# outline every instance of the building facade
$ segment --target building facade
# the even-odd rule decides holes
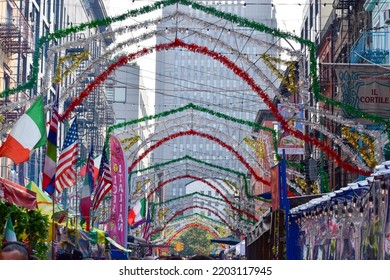
[[[177,108],[191,103],[241,119],[254,121],[259,108],[266,108],[259,97],[238,77],[229,69],[216,60],[201,54],[177,48],[165,51],[156,53],[156,112],[159,113]],[[157,26],[157,30],[165,30],[165,34],[157,37],[157,44],[171,41],[176,37],[182,39],[186,42],[208,47],[211,50],[222,49],[221,53],[246,70],[246,66],[236,60],[243,54],[252,61],[258,62],[260,54],[266,52],[266,47],[253,43],[251,37],[273,43],[277,42],[271,35],[255,32],[245,27],[237,26],[229,21],[220,19],[189,7],[180,5],[174,5],[163,8],[163,18],[171,16],[171,21],[163,22]],[[193,136],[184,136],[167,142],[162,149],[157,149],[154,155],[154,160],[159,163],[189,155],[195,158],[217,165],[244,172],[243,166],[234,157],[231,153],[216,143],[209,140]],[[275,15],[270,1],[197,1],[201,4],[221,11],[266,24],[272,28],[276,27]],[[164,187],[165,199],[169,199],[189,193],[185,186],[190,182],[184,180],[179,180]],[[272,76],[272,72],[259,62],[258,64],[268,77]],[[242,38],[231,35],[232,31],[242,34]],[[225,46],[230,46],[235,49],[237,53],[233,53]],[[194,119],[195,128],[203,126]],[[267,87],[260,80],[259,85]],[[215,123],[214,128],[219,129]]]

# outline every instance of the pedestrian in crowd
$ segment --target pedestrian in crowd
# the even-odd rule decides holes
[[[145,260],[155,260],[155,258],[150,254],[146,254],[144,258],[142,259]]]
[[[83,259],[83,255],[82,252],[76,249],[74,249],[71,251],[72,259],[75,260],[81,260]]]
[[[29,255],[29,260],[39,260],[39,258],[35,255]]]
[[[167,259],[172,260],[182,260],[182,257],[179,255],[173,254]]]
[[[0,255],[0,260],[28,260],[29,258],[29,254],[27,246],[24,243],[16,241],[11,241],[4,244],[3,243],[2,249]]]
[[[59,250],[56,255],[56,260],[72,260],[72,255],[68,252],[64,250]]]
[[[190,260],[212,260],[214,259],[210,257],[205,255],[195,255],[191,257]]]

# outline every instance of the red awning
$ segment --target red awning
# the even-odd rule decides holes
[[[14,204],[25,208],[31,210],[37,209],[36,193],[26,188],[25,187],[3,178],[0,178],[0,198],[5,199],[7,203]]]

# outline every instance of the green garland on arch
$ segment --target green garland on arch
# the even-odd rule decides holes
[[[102,19],[98,19],[64,29],[58,30],[45,36],[40,37],[34,53],[30,80],[24,84],[19,85],[15,88],[9,88],[0,93],[0,98],[13,93],[30,89],[36,85],[38,79],[39,67],[39,59],[42,54],[42,48],[44,44],[90,28],[95,28],[99,26],[107,26],[113,23],[122,21],[131,17],[136,17],[159,9],[164,6],[170,6],[174,4],[180,4],[192,7],[192,8],[246,27],[247,27],[281,38],[294,40],[303,45],[308,47],[310,55],[310,76],[312,79],[312,90],[316,99],[336,107],[339,107],[353,115],[370,120],[374,123],[383,125],[389,134],[390,122],[377,115],[363,112],[350,105],[337,101],[329,99],[321,94],[317,76],[316,45],[312,41],[304,39],[290,33],[268,27],[264,24],[229,13],[223,12],[209,6],[204,6],[199,3],[187,0],[167,0],[163,1],[158,1],[148,6],[128,11],[120,15],[112,17],[107,17]]]
[[[176,159],[168,161],[163,163],[157,164],[141,169],[137,170],[133,170],[129,175],[129,179],[128,180],[130,183],[132,174],[147,171],[147,170],[160,168],[164,166],[168,165],[182,161],[189,160],[208,166],[232,173],[238,175],[238,176],[242,176],[244,184],[245,194],[247,198],[251,198],[260,201],[269,203],[271,201],[266,199],[259,197],[251,195],[249,191],[249,185],[248,187],[247,177],[245,173],[234,170],[228,168],[213,164],[197,159],[194,158],[190,156],[186,155],[186,156]]]

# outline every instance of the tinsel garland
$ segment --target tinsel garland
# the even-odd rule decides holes
[[[162,169],[162,167],[175,163],[184,161],[189,160],[203,165],[221,170],[237,175],[237,176],[242,178],[242,183],[243,181],[244,185],[245,194],[247,198],[256,200],[264,202],[269,202],[269,200],[259,197],[251,195],[249,191],[249,189],[247,177],[245,173],[227,168],[219,165],[217,165],[200,160],[192,157],[188,155],[185,156],[177,159],[176,159],[161,163],[150,166],[142,169],[134,170],[133,171],[129,173],[129,182],[131,179],[131,175],[141,173],[149,170]]]
[[[262,54],[261,57],[266,65],[270,68],[273,73],[280,79],[282,84],[287,88],[289,92],[293,93],[297,93],[299,89],[298,85],[295,82],[295,72],[297,71],[296,66],[295,66],[297,62],[295,61],[287,61],[279,58],[273,57],[267,54]],[[285,73],[281,73],[279,69],[280,66],[275,66],[272,62],[279,64],[285,64],[287,67],[288,72],[287,79],[284,74]]]
[[[165,228],[175,217],[180,215],[186,211],[192,209],[202,209],[208,211],[209,211],[214,215],[219,218],[219,220],[225,224],[233,233],[234,231],[234,230],[228,222],[224,219],[217,213],[211,209],[201,206],[190,206],[176,212],[163,226],[162,228],[154,230],[147,235],[147,238],[149,238],[159,232],[163,231]]]
[[[222,147],[225,148],[233,154],[234,154],[237,159],[247,168],[252,175],[255,180],[261,182],[266,185],[270,187],[270,182],[265,180],[257,174],[257,173],[241,155],[228,144],[221,141],[217,138],[209,134],[200,132],[190,129],[190,130],[174,133],[168,136],[161,139],[154,144],[147,148],[137,159],[133,161],[129,167],[129,172],[131,172],[139,162],[149,154],[153,150],[157,148],[166,142],[174,139],[180,137],[192,135],[193,136],[197,136],[205,138],[218,144]]]
[[[126,127],[128,131],[128,126],[138,124],[142,122],[146,122],[153,119],[158,119],[170,116],[170,115],[175,114],[188,110],[194,110],[206,113],[219,118],[233,122],[238,124],[242,124],[271,134],[274,149],[277,151],[277,140],[276,133],[274,130],[264,126],[262,126],[256,123],[240,119],[235,118],[200,106],[191,103],[179,108],[163,112],[156,115],[145,116],[145,117],[117,124],[109,127],[107,132],[106,141],[109,139],[109,136],[114,130],[124,128]],[[294,167],[298,168],[301,166],[298,164]],[[281,159],[278,154],[278,159]]]
[[[166,50],[177,47],[185,48],[193,52],[200,53],[210,56],[222,63],[234,72],[238,76],[248,83],[248,84],[263,100],[266,105],[270,108],[276,119],[281,125],[283,129],[293,136],[320,148],[326,153],[335,159],[336,162],[344,169],[349,172],[369,176],[370,172],[362,170],[342,160],[338,154],[338,153],[321,141],[312,137],[308,134],[304,134],[300,131],[292,128],[278,111],[276,107],[270,99],[247,73],[243,70],[235,65],[234,63],[224,56],[209,50],[205,47],[202,47],[195,44],[187,44],[176,38],[175,41],[167,44],[160,44],[156,46],[156,51]],[[146,54],[150,51],[144,49]],[[120,61],[115,63],[121,65]],[[135,54],[142,52],[140,51]],[[133,56],[134,54],[129,55]]]
[[[224,179],[223,181],[233,192],[234,193],[238,192],[237,184],[234,182],[232,182],[228,180]]]
[[[213,219],[204,215],[202,215],[198,213],[192,213],[194,214],[180,216],[172,220],[172,223],[176,223],[174,222],[179,221],[186,219],[190,219],[195,217],[200,220],[207,220],[219,226],[223,226],[224,224],[223,222]]]
[[[255,216],[248,212],[238,208],[233,205],[230,201],[220,190],[210,183],[204,179],[202,178],[191,175],[181,175],[183,176],[178,176],[165,181],[160,184],[147,195],[147,199],[148,199],[159,189],[168,184],[177,180],[186,179],[192,179],[203,183],[207,185],[218,193],[222,198],[229,206],[232,209],[239,212],[244,214],[248,217],[256,221],[258,220]]]
[[[342,127],[341,129],[342,135],[348,142],[351,145],[356,149],[357,149],[359,153],[362,158],[367,164],[369,167],[374,168],[378,163],[376,160],[375,150],[375,145],[373,139],[366,135],[361,133],[351,131],[351,129],[347,127]],[[363,145],[360,145],[360,141],[361,143]]]
[[[141,138],[141,137],[137,135],[132,137],[131,137],[120,140],[121,144],[127,144],[122,148],[126,151],[130,149],[134,144],[138,142]]]
[[[90,54],[91,53],[87,50],[80,53],[74,54],[70,54],[63,56],[62,56],[58,59],[58,63],[54,78],[53,79],[53,83],[55,84],[59,84],[62,82],[63,78],[70,74],[73,71],[78,68],[82,61],[87,60]],[[73,64],[66,68],[64,72],[63,71],[63,63],[68,59],[72,60]]]
[[[157,207],[165,206],[171,203],[174,203],[179,200],[191,197],[198,195],[206,197],[222,202],[224,202],[224,200],[220,198],[218,198],[197,192],[193,192],[182,196],[176,197],[172,199],[156,203],[150,203],[151,209],[151,216],[153,217],[155,216],[156,208]]]
[[[210,6],[204,6],[199,3],[186,0],[168,0],[164,1],[158,1],[151,5],[129,11],[121,15],[114,17],[108,17],[103,19],[99,19],[68,28],[56,31],[40,38],[36,47],[33,59],[33,66],[31,72],[31,78],[26,84],[20,85],[13,89],[9,88],[0,93],[0,97],[5,96],[20,91],[31,89],[36,83],[38,79],[39,65],[39,59],[41,55],[43,43],[44,44],[54,40],[59,39],[71,34],[86,30],[88,28],[95,28],[99,26],[107,26],[116,22],[125,20],[126,18],[139,16],[156,10],[162,7],[179,3],[229,21],[234,23],[276,36],[280,38],[291,39],[307,47],[310,54],[310,75],[312,79],[312,89],[317,99],[337,107],[341,107],[346,111],[360,117],[368,119],[375,123],[383,124],[387,131],[390,125],[390,122],[377,115],[362,112],[354,107],[344,103],[327,98],[320,94],[317,72],[316,51],[316,47],[314,43],[289,33],[280,31],[281,30],[271,28],[263,24],[228,13],[220,11]],[[347,164],[348,171],[354,171]]]
[[[264,159],[264,156],[265,146],[263,142],[258,142],[260,141],[253,140],[247,137],[244,137],[243,140],[255,153],[259,158]]]
[[[176,197],[172,199],[165,201],[157,203],[150,203],[151,209],[151,217],[154,217],[156,214],[156,207],[164,207],[164,208],[171,203],[176,203],[176,202],[186,198],[197,196],[203,197],[222,202],[224,202],[224,199],[222,199],[211,196],[197,192],[193,192],[182,196]],[[241,219],[245,222],[248,223],[253,223],[253,221],[245,219]],[[233,201],[230,202],[235,205],[237,204],[237,202]]]
[[[279,150],[278,149],[278,142],[276,132],[272,129],[268,127],[262,126],[257,123],[245,120],[240,119],[218,112],[212,110],[192,103],[187,104],[187,105],[167,111],[155,115],[151,115],[121,123],[113,125],[108,128],[106,140],[110,138],[108,137],[114,130],[124,128],[128,126],[148,121],[162,118],[188,110],[194,110],[206,113],[216,117],[236,123],[251,127],[258,130],[262,130],[271,134],[273,140],[272,140],[275,151]]]

